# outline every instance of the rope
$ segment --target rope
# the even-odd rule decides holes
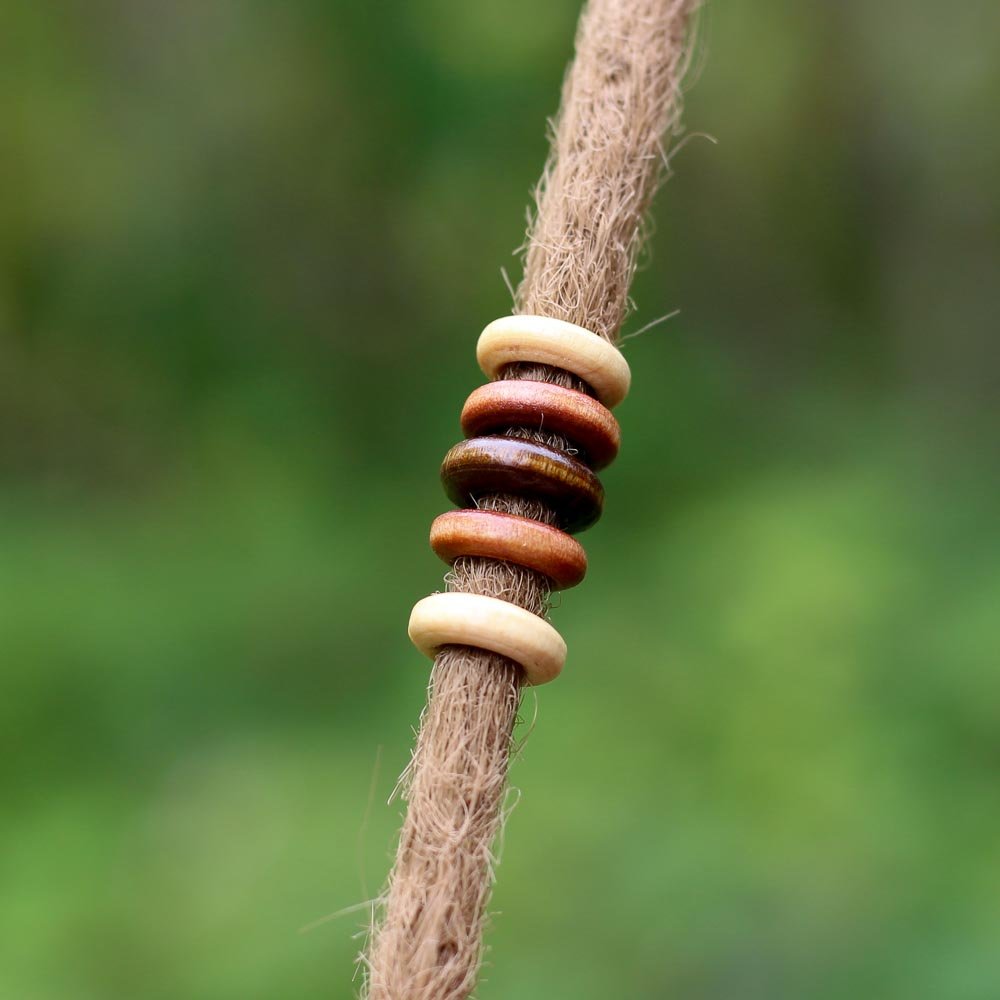
[[[560,113],[552,129],[551,152],[536,193],[537,212],[527,235],[524,278],[516,294],[515,311],[570,321],[614,343],[628,309],[628,291],[642,242],[644,216],[666,165],[663,137],[677,130],[681,112],[681,84],[690,56],[690,24],[697,0],[590,0],[580,19],[574,61],[564,83]],[[493,846],[502,824],[512,737],[522,686],[521,669],[510,660],[475,649],[450,646],[436,656],[413,757],[399,784],[408,807],[378,926],[374,927],[367,955],[366,996],[372,1000],[465,1000],[475,987],[482,954],[482,937],[494,874]],[[536,572],[502,561],[462,556],[447,577],[448,590],[501,598],[542,616],[548,611],[549,581]],[[502,495],[481,498],[479,506],[555,524],[555,513],[541,502]],[[541,365],[508,365],[501,378],[528,378],[586,391],[588,387],[564,372]],[[566,450],[568,442],[556,436],[514,428],[507,433]]]

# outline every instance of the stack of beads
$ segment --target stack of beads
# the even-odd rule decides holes
[[[554,591],[579,584],[586,572],[586,554],[572,534],[592,526],[602,514],[604,491],[595,472],[611,463],[618,453],[621,431],[610,410],[625,398],[631,381],[628,365],[614,346],[587,330],[563,321],[531,315],[512,315],[487,325],[477,344],[477,361],[491,382],[473,391],[462,410],[461,423],[466,440],[453,447],[442,462],[441,477],[447,495],[463,509],[440,515],[431,526],[431,548],[448,564],[465,555],[501,560],[531,569],[547,578]],[[416,647],[432,658],[446,645],[470,646],[504,655],[521,665],[526,683],[539,686],[559,676],[565,660],[566,646],[561,636],[545,619],[503,599],[466,593],[436,593],[416,603],[407,630]],[[556,513],[557,527],[529,518],[478,508],[477,498],[492,494],[510,494],[545,501]],[[546,365],[577,377],[587,391],[580,391],[545,382],[522,380],[497,380],[506,366],[521,363]],[[566,438],[574,453],[504,434],[511,429],[543,430]]]

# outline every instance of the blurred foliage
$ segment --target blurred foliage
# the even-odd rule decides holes
[[[424,532],[444,503],[433,473],[478,376],[472,348],[480,327],[510,306],[499,267],[510,270],[572,40],[577,4],[413,2],[384,10],[360,3],[110,0],[15,4],[0,36],[0,633],[3,806],[0,829],[0,996],[28,1000],[349,996],[363,908],[299,934],[301,927],[374,895],[387,869],[400,809],[383,805],[407,756],[427,671],[402,634],[409,605],[441,580]],[[537,694],[538,723],[512,776],[523,797],[508,827],[482,997],[984,1000],[1000,996],[1000,799],[998,359],[1000,6],[977,0],[957,5],[718,1],[703,15],[699,80],[688,97],[689,142],[675,154],[629,330],[679,307],[682,315],[628,343],[636,384],[621,413],[627,447],[607,476],[608,513],[587,539],[592,575],[556,612],[573,654],[563,679]]]

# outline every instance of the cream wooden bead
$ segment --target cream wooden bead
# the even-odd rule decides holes
[[[477,360],[484,373],[491,379],[496,378],[503,365],[519,362],[546,364],[569,372],[588,384],[603,404],[610,409],[625,399],[630,387],[630,369],[620,351],[606,340],[583,328],[561,320],[531,315],[510,315],[494,321],[483,330],[477,345]]]
[[[434,658],[442,646],[453,644],[475,647],[508,657],[522,666],[528,683],[536,686],[555,679],[562,670],[567,652],[565,642],[553,626],[538,616],[514,604],[492,597],[460,593],[438,593],[420,600],[412,609],[407,632],[415,646],[428,657]]]

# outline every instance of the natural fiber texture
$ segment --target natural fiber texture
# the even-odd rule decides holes
[[[643,217],[661,174],[664,136],[680,119],[680,82],[687,64],[689,21],[697,0],[591,0],[581,18],[574,61],[565,83],[550,157],[537,193],[537,216],[529,232],[523,282],[518,290],[515,311],[550,316],[579,324],[614,342],[628,308],[628,291],[641,241]],[[482,954],[482,937],[494,868],[493,846],[502,822],[511,742],[520,697],[520,667],[500,657],[464,647],[451,647],[437,656],[412,762],[400,782],[408,808],[379,926],[375,928],[367,958],[369,1000],[464,1000],[474,989]],[[549,593],[544,577],[507,563],[477,558],[459,559],[447,579],[449,590],[501,597],[539,614],[547,613]],[[482,497],[479,505],[554,523],[553,513],[542,504],[516,497]],[[509,366],[502,377],[541,379],[576,388],[585,388],[564,372],[537,366]],[[567,450],[567,442],[557,437],[512,428],[509,432]]]
[[[691,0],[604,0],[588,4],[579,26],[576,60],[564,83],[561,108],[552,139],[552,151],[537,192],[538,215],[529,236],[524,278],[517,296],[517,312],[549,316],[581,325],[614,343],[628,309],[628,292],[642,240],[642,225],[665,161],[663,138],[678,126],[681,113],[681,84],[690,59],[689,24],[696,3]]]

